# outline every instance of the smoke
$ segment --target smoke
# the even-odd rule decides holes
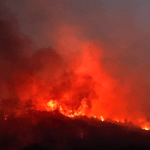
[[[149,76],[149,52],[149,31],[142,19],[143,8],[147,2],[148,6],[150,3],[146,1],[142,2],[138,1],[120,1],[114,0],[113,2],[109,0],[80,1],[78,0],[74,1],[68,0],[64,1],[58,0],[52,1],[46,0],[42,1],[38,0],[34,1],[17,1],[19,0],[12,1],[8,0],[2,5],[1,12],[0,24],[1,28],[0,35],[0,56],[1,60],[0,75],[1,88],[0,96],[1,100],[18,98],[21,102],[31,99],[36,103],[38,109],[44,109],[44,103],[50,99],[59,99],[60,102],[69,101],[69,105],[79,105],[82,98],[86,97],[92,113],[98,115],[102,114],[106,117],[113,117],[117,116],[120,118],[133,120],[133,118],[139,119],[145,116],[149,121],[149,98],[150,94],[149,83],[150,85]]]
[[[19,23],[15,15],[9,13],[8,9],[3,9],[6,11],[1,11],[0,16],[0,53],[0,95],[1,107],[4,113],[8,114],[13,112],[17,109],[21,110],[25,102],[25,100],[29,100],[34,94],[35,89],[34,88],[35,85],[38,84],[37,88],[42,88],[40,81],[41,75],[43,79],[47,75],[50,79],[56,71],[62,64],[62,60],[60,56],[51,48],[46,48],[38,49],[33,39],[30,38],[20,31]],[[32,54],[35,49],[36,53]],[[48,72],[45,71],[48,70]]]

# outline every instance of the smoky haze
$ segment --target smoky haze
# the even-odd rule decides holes
[[[136,103],[141,104],[138,107],[146,116],[149,121],[150,101],[149,99],[150,95],[150,72],[149,68],[150,64],[150,44],[149,13],[149,9],[150,2],[145,0],[142,1],[138,0],[128,1],[130,0],[81,0],[72,1],[68,0],[64,1],[60,0],[51,1],[47,0],[21,0],[23,1],[15,0],[8,0],[1,4],[0,35],[0,59],[1,57],[0,75],[1,89],[0,96],[1,100],[21,97],[16,91],[20,88],[22,83],[26,88],[30,85],[30,81],[35,82],[36,78],[44,78],[45,83],[56,72],[63,72],[62,70],[68,66],[68,62],[72,61],[77,56],[81,54],[81,43],[92,42],[99,48],[99,55],[102,55],[98,61],[113,80],[118,82],[119,86],[113,87],[113,93],[119,97],[121,97],[131,105],[129,111],[133,112],[135,108]],[[38,88],[43,90],[43,92],[48,91],[47,87],[49,83],[43,87],[40,83]],[[61,92],[56,88],[55,93],[61,95]],[[23,77],[19,78],[23,73],[28,74]],[[124,88],[129,89],[125,92],[122,92]],[[29,92],[25,89],[27,96]],[[49,81],[53,85],[53,81]]]

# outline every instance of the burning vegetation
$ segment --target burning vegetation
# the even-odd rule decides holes
[[[76,25],[64,24],[53,31],[52,37],[56,42],[57,48],[47,47],[49,48],[37,48],[36,44],[27,36],[20,32],[18,22],[9,16],[2,17],[5,15],[0,12],[0,100],[0,148],[5,150],[34,149],[55,149],[59,150],[64,149],[68,150],[83,149],[139,149],[148,149],[150,146],[149,142],[150,138],[150,128],[149,115],[143,109],[149,110],[143,99],[143,94],[148,95],[149,90],[149,86],[143,76],[143,69],[141,72],[130,68],[131,76],[130,73],[124,74],[129,71],[125,65],[125,69],[121,66],[122,58],[113,55],[110,59],[111,51],[106,55],[106,49],[113,51],[116,47],[112,48],[109,44],[96,39],[90,39],[84,38],[79,34],[84,33],[84,27]],[[115,54],[120,56],[124,54],[124,50],[121,54]]]

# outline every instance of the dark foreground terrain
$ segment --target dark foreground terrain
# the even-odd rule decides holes
[[[35,111],[37,112],[31,112],[19,118],[15,118],[13,115],[6,118],[2,118],[0,121],[0,149],[5,150],[81,150],[85,149],[92,150],[124,150],[128,149],[128,150],[132,149],[150,150],[150,131],[145,131],[139,128],[132,125],[132,123],[120,124],[116,124],[112,122],[111,123],[107,121],[102,122],[94,118],[90,119],[86,117],[78,118],[74,119],[68,118],[62,115],[57,112],[53,113],[45,112],[41,112]]]

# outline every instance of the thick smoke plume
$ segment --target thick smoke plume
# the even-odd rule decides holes
[[[149,30],[145,31],[140,20],[140,15],[143,4],[138,1],[114,1],[114,4],[111,0],[103,1],[72,1],[68,0],[64,2],[60,0],[52,1],[42,1],[38,0],[34,1],[8,1],[1,4],[0,21],[0,58],[1,62],[0,71],[0,94],[1,108],[4,114],[16,113],[16,116],[22,114],[26,110],[25,106],[27,102],[31,100],[37,110],[46,110],[46,105],[49,100],[53,99],[70,109],[77,109],[80,105],[83,98],[86,98],[88,107],[86,114],[88,116],[92,115],[121,120],[129,120],[136,124],[140,124],[149,120],[149,90],[149,62]]]

